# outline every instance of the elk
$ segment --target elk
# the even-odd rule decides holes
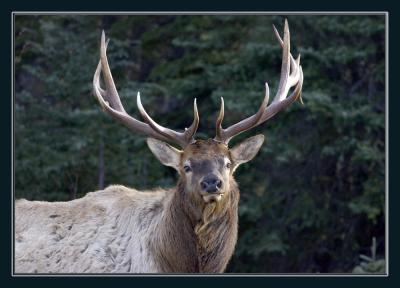
[[[272,103],[268,106],[269,86],[265,84],[265,97],[255,114],[227,128],[222,128],[224,113],[224,103],[222,98],[219,115],[216,121],[216,135],[213,139],[203,140],[194,138],[199,122],[199,116],[196,101],[194,99],[194,119],[190,127],[180,132],[161,126],[150,117],[143,107],[139,92],[137,96],[137,105],[144,122],[131,117],[125,110],[121,102],[111,73],[106,54],[107,44],[103,30],[100,47],[100,58],[93,80],[94,95],[105,112],[131,130],[148,136],[147,145],[160,162],[175,169],[180,174],[176,188],[141,191],[118,185],[112,185],[103,190],[89,193],[82,198],[66,202],[49,202],[17,200],[15,204],[15,273],[220,273],[224,271],[233,253],[237,241],[239,189],[233,175],[239,165],[249,161],[256,155],[264,140],[263,134],[250,137],[232,148],[228,147],[230,140],[237,135],[261,124],[301,97],[303,75],[300,58],[294,59],[290,52],[290,37],[288,24],[285,19],[283,40],[274,26],[274,32],[283,50],[279,87]],[[100,81],[101,74],[105,88],[101,88]],[[293,92],[287,96],[293,86]]]

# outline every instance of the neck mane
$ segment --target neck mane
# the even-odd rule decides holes
[[[237,238],[238,213],[239,191],[236,182],[232,179],[230,184],[231,190],[227,193],[227,197],[221,201],[201,205],[201,207],[191,205],[189,199],[185,197],[184,185],[179,182],[177,187],[168,200],[164,210],[163,216],[155,236],[151,240],[151,246],[160,270],[165,273],[172,272],[195,273],[195,272],[206,273],[219,273],[224,271],[233,253]]]

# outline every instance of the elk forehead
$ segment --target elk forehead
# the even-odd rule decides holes
[[[182,163],[192,158],[195,159],[199,159],[212,158],[218,156],[222,156],[229,157],[229,150],[226,144],[212,139],[206,140],[198,140],[191,144],[187,146],[183,152],[182,159]]]

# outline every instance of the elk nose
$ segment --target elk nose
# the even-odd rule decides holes
[[[219,191],[219,190],[222,186],[222,182],[217,176],[213,175],[207,175],[200,183],[202,190],[208,193],[215,193]]]

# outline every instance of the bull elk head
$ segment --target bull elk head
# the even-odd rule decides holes
[[[253,115],[237,123],[226,128],[222,127],[224,115],[224,102],[222,97],[220,111],[216,123],[216,134],[213,139],[203,140],[196,140],[195,136],[199,123],[199,116],[196,101],[194,99],[194,118],[190,127],[181,132],[175,131],[160,125],[149,116],[142,105],[140,93],[137,94],[137,105],[144,122],[138,120],[127,114],[122,104],[113,79],[108,62],[106,52],[108,44],[105,39],[104,30],[101,37],[100,58],[93,80],[94,94],[105,112],[126,126],[131,130],[149,136],[147,143],[150,149],[163,165],[174,167],[180,174],[187,191],[191,191],[194,199],[199,201],[202,199],[207,203],[211,201],[218,203],[229,190],[230,179],[238,165],[249,161],[256,155],[264,140],[264,135],[252,136],[230,150],[227,145],[231,139],[241,133],[262,124],[293,102],[301,98],[303,79],[303,74],[299,55],[295,60],[290,51],[290,36],[288,24],[285,19],[283,41],[277,30],[273,27],[276,37],[282,48],[282,60],[280,80],[278,89],[273,101],[269,105],[269,86],[265,82],[265,96],[257,112]],[[100,74],[103,75],[105,89],[100,87]],[[183,150],[177,149],[165,142],[179,145]],[[294,87],[293,92],[288,96],[289,90]]]

